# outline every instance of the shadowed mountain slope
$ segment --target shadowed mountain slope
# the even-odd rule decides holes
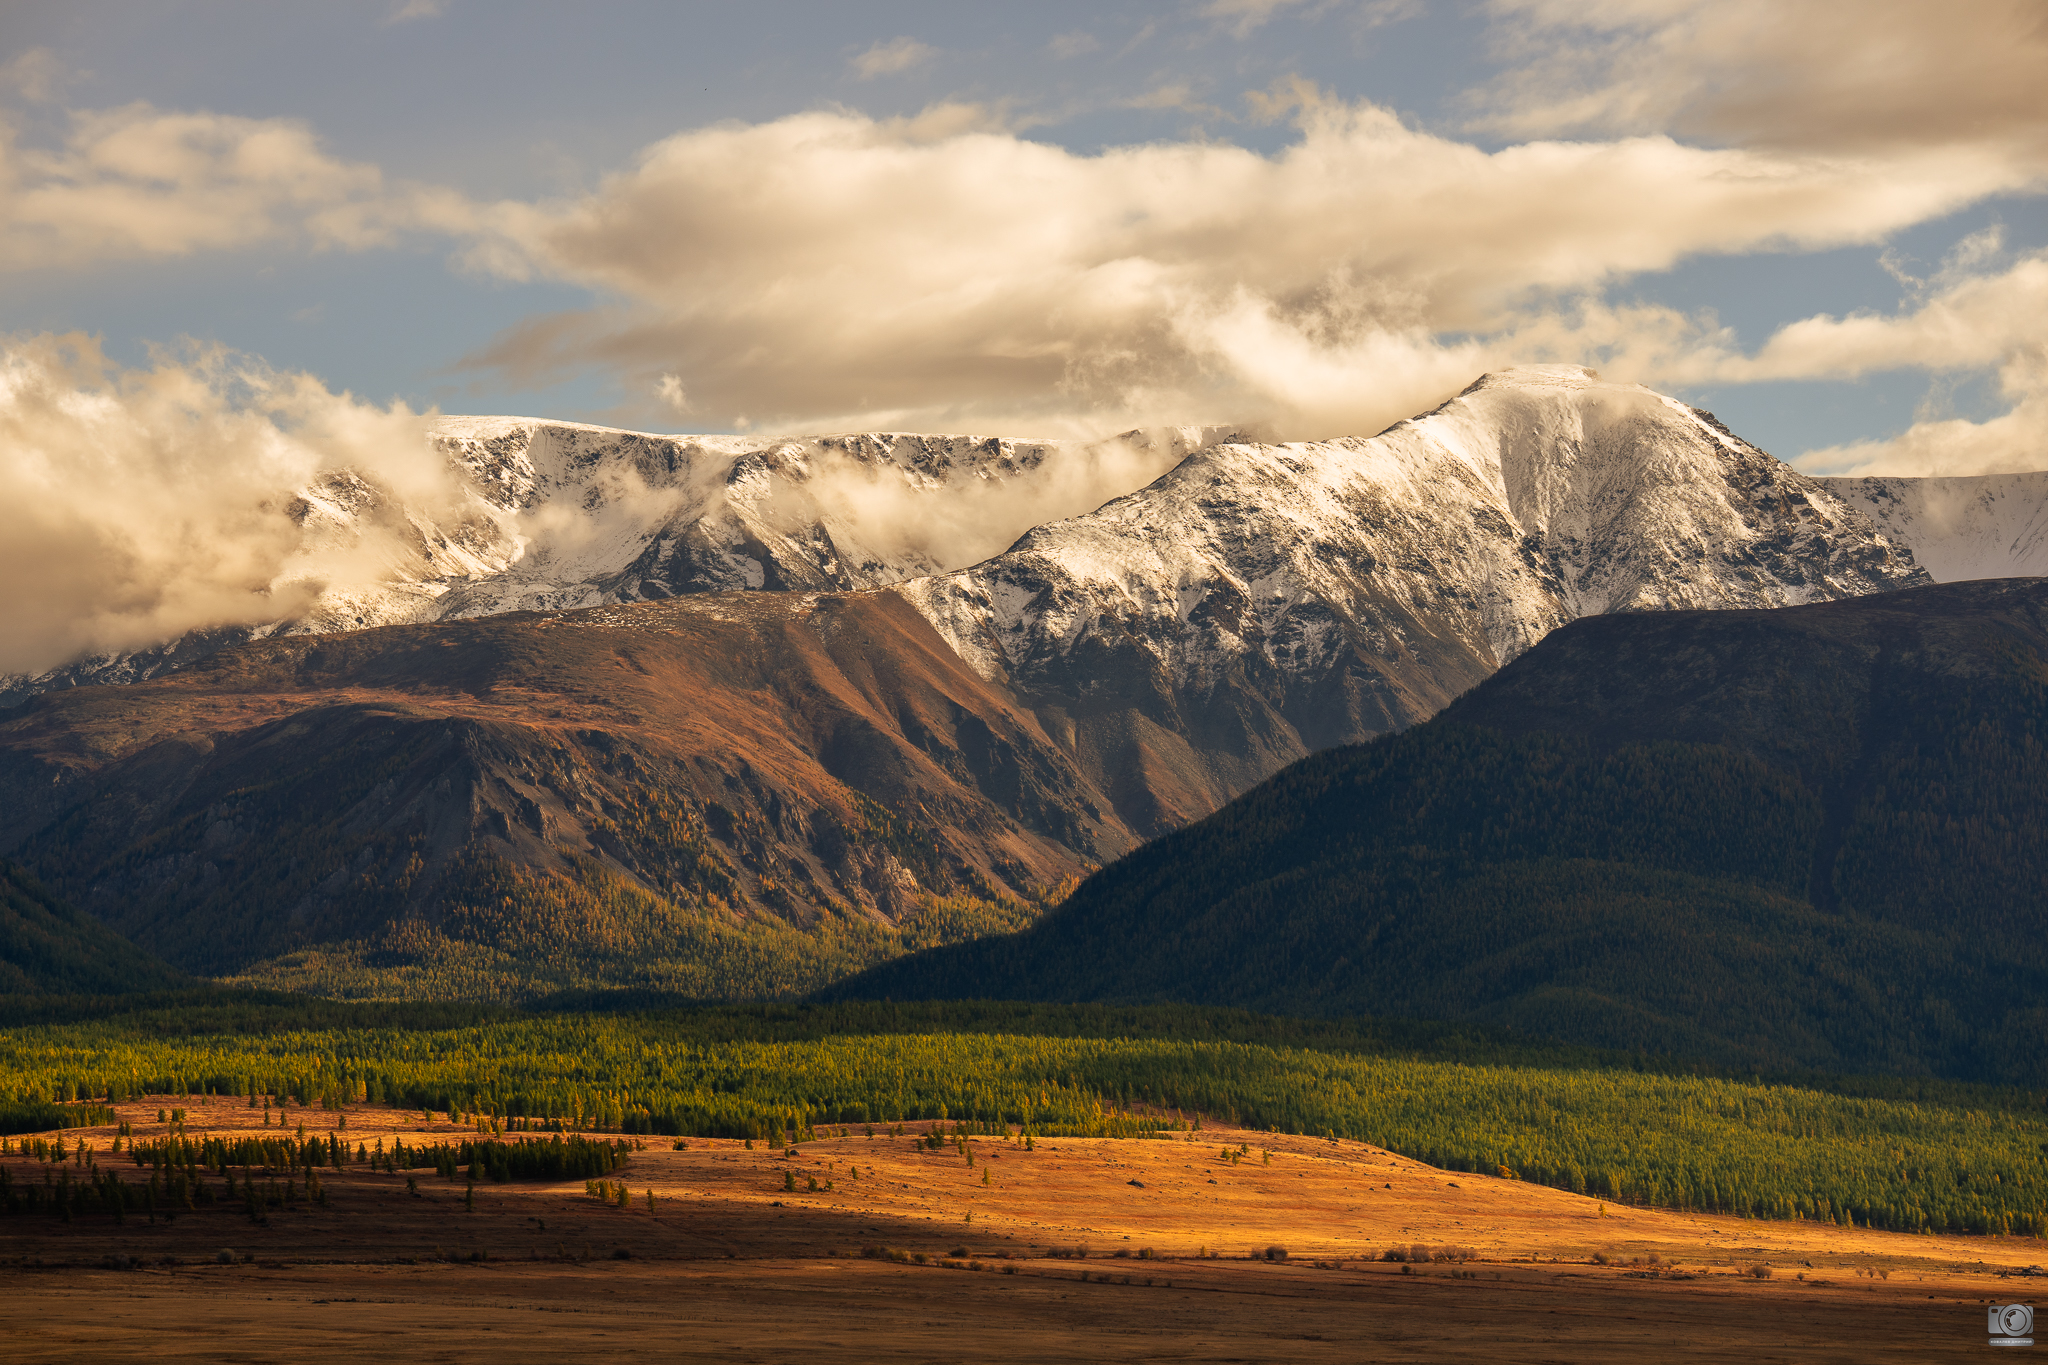
[[[0,858],[0,994],[111,994],[169,988],[185,983],[185,977],[89,917],[59,900],[19,866]]]
[[[731,594],[544,616],[519,615],[244,644],[147,683],[46,694],[0,719],[0,846],[89,910],[189,970],[231,974],[268,961],[258,979],[349,992],[494,995],[629,980],[705,995],[788,994],[905,947],[1024,922],[1032,899],[1135,842],[1031,716],[962,665],[915,612],[890,595]]]
[[[2019,580],[1962,584],[1775,611],[1640,613],[1585,619],[1560,630],[1429,723],[1404,734],[1306,759],[1208,818],[1108,866],[1031,930],[923,954],[877,968],[834,991],[852,997],[1190,1001],[1295,1013],[1374,1013],[1482,1021],[1610,1046],[1711,1054],[1762,1064],[1924,1071],[1989,1079],[2048,1079],[2035,1047],[2048,1020],[2048,748],[2048,583]]]

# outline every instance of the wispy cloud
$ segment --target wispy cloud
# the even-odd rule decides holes
[[[34,47],[24,51],[0,68],[0,89],[11,90],[30,103],[46,103],[61,99],[67,86],[76,79],[89,74],[70,67],[48,47]]]
[[[1204,16],[1218,21],[1238,39],[1247,38],[1257,29],[1284,15],[1312,20],[1325,17],[1334,13],[1347,15],[1364,27],[1372,28],[1414,17],[1422,11],[1422,0],[1211,0],[1202,10]]]
[[[1187,82],[1175,82],[1156,87],[1143,93],[1120,101],[1123,107],[1138,109],[1171,109],[1194,113],[1211,118],[1227,117],[1222,109],[1197,97]]]
[[[1507,76],[1477,96],[1481,126],[1513,136],[1606,135],[1659,131],[1716,142],[1854,152],[1999,144],[2038,158],[2048,154],[2048,102],[2041,98],[2042,72],[2048,69],[2048,12],[2035,0],[1979,0],[1964,6],[1935,6],[1916,0],[1860,0],[1853,10],[1767,0],[1493,0],[1497,49],[1512,62]]]
[[[400,0],[393,7],[383,22],[388,25],[392,25],[440,17],[447,9],[449,0]]]
[[[850,67],[856,76],[864,81],[902,73],[924,64],[938,55],[938,49],[911,37],[904,36],[876,43],[850,60]]]

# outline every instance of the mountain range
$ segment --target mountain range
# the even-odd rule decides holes
[[[1209,813],[1307,754],[1416,726],[1570,621],[1607,613],[1773,608],[1926,586],[1918,554],[1938,545],[1945,565],[2023,558],[2027,475],[1985,498],[1924,496],[1908,483],[1808,479],[1676,400],[1567,366],[1490,374],[1434,410],[1369,439],[1270,445],[1226,429],[1174,429],[1085,444],[892,435],[791,440],[655,437],[515,419],[447,419],[437,438],[459,485],[452,511],[407,505],[352,474],[332,477],[294,508],[312,547],[401,546],[371,588],[324,588],[307,614],[15,679],[0,721],[0,851],[182,969],[331,991],[506,996],[629,980],[700,995],[792,994],[911,949],[1024,925],[1089,870]]]

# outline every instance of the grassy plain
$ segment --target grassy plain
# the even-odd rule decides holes
[[[328,1203],[274,1208],[260,1227],[236,1203],[201,1204],[169,1221],[38,1215],[0,1219],[0,1272],[11,1311],[0,1360],[47,1360],[103,1351],[170,1360],[372,1359],[613,1358],[846,1361],[974,1355],[1013,1360],[1929,1359],[1982,1351],[1984,1303],[2027,1298],[2032,1280],[2004,1278],[2048,1257],[2037,1239],[1896,1234],[1820,1223],[1627,1208],[1528,1183],[1433,1168],[1369,1144],[1217,1127],[1150,1140],[981,1137],[924,1147],[922,1121],[897,1138],[853,1129],[788,1149],[725,1139],[645,1139],[621,1173],[633,1202],[610,1208],[573,1182],[469,1188],[426,1169],[389,1175],[358,1163],[323,1173]],[[411,1111],[363,1105],[291,1111],[291,1124],[370,1146],[457,1140],[473,1131]],[[183,1107],[188,1136],[278,1135],[240,1101],[147,1095],[114,1108],[144,1142],[167,1132],[156,1112]],[[82,1137],[102,1169],[140,1177],[108,1127],[64,1132],[72,1151]],[[1466,1247],[1470,1259],[1409,1264],[1378,1259],[1387,1247]],[[5,1157],[16,1183],[43,1180],[41,1162]],[[866,1247],[885,1247],[913,1259],[863,1258]]]

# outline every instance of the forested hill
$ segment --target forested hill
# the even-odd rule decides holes
[[[107,993],[160,989],[185,983],[186,978],[110,930],[61,901],[13,863],[0,858],[0,994]]]
[[[871,971],[832,992],[849,997],[1193,1001],[1299,1014],[1363,1013],[1471,1020],[1605,1046],[1707,1054],[1762,1064],[2038,1081],[2047,1076],[2048,958],[2039,936],[2048,897],[2048,583],[2014,580],[1955,584],[1785,610],[1627,614],[1585,619],[1560,630],[1430,723],[1397,736],[1304,759],[1204,821],[1147,845],[1089,879],[1063,907],[1027,932],[918,955]]]

